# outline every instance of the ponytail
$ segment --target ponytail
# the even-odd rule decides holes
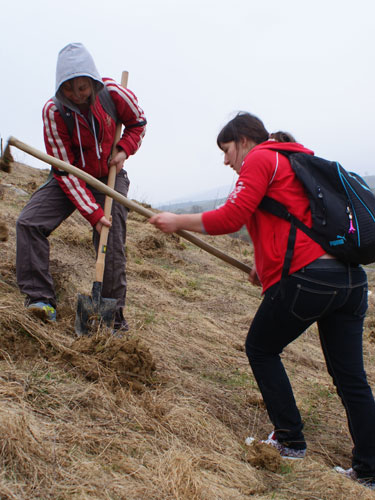
[[[296,142],[295,138],[289,133],[287,132],[282,131],[278,131],[278,132],[271,133],[269,136],[269,139],[272,139],[276,141],[276,142],[280,142],[284,143],[289,142]]]

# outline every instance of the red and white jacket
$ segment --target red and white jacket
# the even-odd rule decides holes
[[[282,270],[290,227],[290,223],[257,208],[262,199],[266,195],[283,203],[287,209],[311,228],[312,224],[311,213],[308,198],[301,183],[296,177],[287,158],[274,150],[285,150],[313,154],[313,152],[296,143],[278,143],[274,141],[267,141],[256,146],[245,157],[235,188],[224,205],[216,210],[203,213],[202,218],[203,225],[206,232],[213,235],[230,233],[238,231],[242,226],[246,225],[254,246],[255,262],[256,270],[264,291],[281,279]],[[325,251],[304,233],[297,229],[293,258],[290,269],[290,275],[323,255]]]
[[[72,111],[75,122],[72,138],[68,131],[67,126],[52,99],[48,100],[43,109],[43,117],[45,146],[48,154],[74,165],[97,178],[108,176],[108,161],[110,156],[115,135],[116,124],[103,108],[97,95],[95,102],[90,108],[95,125],[95,134],[93,130],[92,121],[77,111]],[[125,151],[128,157],[134,154],[140,146],[145,132],[146,119],[143,111],[138,104],[137,98],[132,91],[117,84],[113,79],[103,78],[103,82],[109,91],[115,105],[118,118],[125,126],[123,134],[117,146]],[[61,170],[54,169],[54,175],[62,189],[84,217],[94,226],[104,214],[102,209],[96,202],[91,192],[87,187],[85,182],[71,174],[67,174]]]

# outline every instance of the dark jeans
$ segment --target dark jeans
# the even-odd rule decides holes
[[[18,218],[16,227],[17,231],[16,266],[17,281],[20,291],[26,295],[28,302],[45,301],[56,307],[56,299],[53,281],[49,269],[49,244],[48,237],[58,226],[74,212],[75,207],[60,187],[57,180],[53,178],[34,193]],[[126,259],[124,246],[126,237],[126,221],[128,213],[127,208],[114,200],[112,207],[112,227],[109,231],[102,292],[103,297],[117,299],[115,322],[115,327],[120,327],[124,320],[122,310],[125,304],[126,290]],[[129,188],[129,181],[126,171],[122,170],[116,177],[115,190],[126,196]],[[103,207],[105,195],[87,184],[97,202]],[[93,228],[93,241],[94,247],[97,253],[99,241],[99,234]],[[102,177],[101,182],[107,183],[107,179]]]
[[[364,371],[362,347],[363,322],[367,308],[367,281],[366,274],[361,266],[351,266],[332,259],[319,259],[288,277],[284,298],[277,291],[278,283],[267,290],[261,305],[252,322],[246,342],[246,351],[251,367],[260,389],[270,418],[274,426],[277,439],[287,446],[298,449],[304,449],[306,445],[302,431],[303,426],[288,377],[280,358],[280,354],[286,346],[298,337],[312,324],[316,321],[318,325],[320,340],[328,371],[346,410],[349,428],[354,445],[353,452],[353,466],[359,477],[368,477],[375,478],[375,402]]]

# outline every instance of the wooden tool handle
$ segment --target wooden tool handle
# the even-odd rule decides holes
[[[40,150],[10,135],[8,140],[8,144],[44,162],[57,168],[72,174],[86,182],[93,187],[111,197],[129,209],[138,213],[146,218],[150,218],[157,213],[127,198],[84,171],[64,161],[47,154]],[[214,256],[248,274],[250,273],[251,269],[248,265],[240,261],[211,245],[194,234],[184,230],[179,230],[177,234]]]
[[[106,254],[108,237],[110,228],[103,225],[101,230],[98,250],[98,254],[95,269],[95,281],[102,282],[103,280],[105,265],[105,258]],[[117,153],[117,144],[121,138],[122,124],[119,120],[116,126],[115,137],[113,142],[111,158]],[[109,169],[107,185],[110,189],[114,189],[116,177],[116,165],[111,165]],[[107,220],[111,220],[111,214],[113,198],[107,195],[105,199],[104,208],[104,215]],[[128,80],[128,72],[123,70],[121,80],[121,85],[126,88]]]

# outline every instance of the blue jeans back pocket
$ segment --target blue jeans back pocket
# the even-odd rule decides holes
[[[337,294],[336,290],[330,290],[324,291],[306,287],[299,284],[297,284],[294,297],[292,301],[290,310],[292,314],[302,321],[309,321],[316,320],[322,317],[330,307]]]

